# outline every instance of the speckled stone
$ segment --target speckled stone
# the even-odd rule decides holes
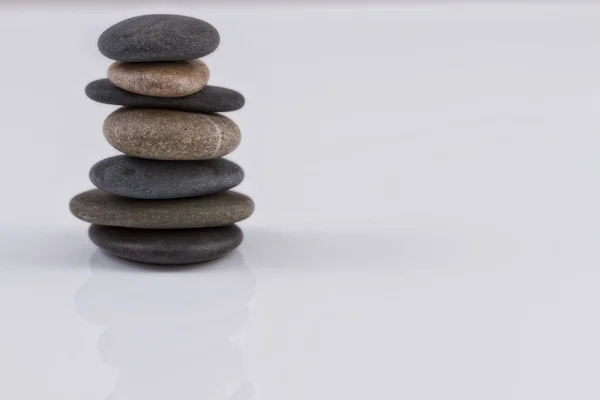
[[[243,169],[233,162],[222,158],[202,161],[165,161],[142,159],[122,155],[105,159],[94,165],[90,171],[90,179],[95,186],[107,192],[121,196],[142,199],[171,199],[193,197],[217,193],[233,188],[242,182],[244,175]]]
[[[220,37],[218,31],[208,23],[192,17],[176,15],[153,14],[134,17],[120,22],[107,29],[99,38],[98,47],[102,54],[113,60],[135,62],[149,62],[191,60],[203,57],[216,50],[220,42]]]
[[[117,87],[107,79],[99,79],[88,84],[85,90],[86,95],[91,99],[100,103],[133,107],[169,109],[208,113],[225,112],[239,110],[244,106],[245,102],[244,96],[238,92],[230,89],[208,85],[200,91],[189,96],[169,98],[165,97],[156,97],[140,95],[126,91]]]
[[[75,196],[70,203],[70,209],[73,215],[86,222],[102,225],[148,229],[173,229],[213,227],[233,224],[249,217],[254,212],[254,203],[248,196],[232,191],[228,191],[206,196],[182,199],[166,200],[141,200],[117,196],[98,189],[94,189]]]
[[[92,225],[88,231],[90,239],[100,248],[116,256],[135,261],[154,264],[188,264],[204,262],[218,258],[230,252],[239,246],[243,240],[243,234],[240,228],[234,225],[211,228],[197,229],[179,229],[169,230],[139,229]]]
[[[138,108],[122,108],[109,115],[104,124],[104,135],[108,142],[119,151],[131,156],[143,158],[165,160],[201,160],[219,158],[231,152],[240,144],[241,134],[237,125],[227,117],[217,114],[207,114],[170,110]]]
[[[108,78],[113,84],[122,89],[136,94],[159,97],[181,97],[193,94],[203,89],[208,82],[210,75],[209,70],[205,63],[200,60],[187,61],[144,63],[116,62],[108,68]]]

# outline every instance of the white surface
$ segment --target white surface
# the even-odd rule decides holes
[[[594,4],[513,6],[410,6],[393,9],[142,9],[37,11],[5,10],[0,14],[3,155],[0,159],[0,178],[3,186],[0,243],[0,398],[60,400],[249,399],[269,400],[394,398],[475,400],[599,399],[600,325],[598,319],[600,271],[598,206],[600,70],[600,7]],[[141,270],[97,252],[85,237],[85,225],[68,215],[69,197],[90,187],[86,174],[93,162],[116,153],[102,138],[101,123],[112,107],[91,103],[82,92],[86,83],[104,75],[109,63],[96,51],[95,40],[105,27],[127,16],[156,10],[196,15],[215,24],[222,33],[222,47],[207,59],[213,83],[238,89],[247,96],[247,108],[231,115],[242,126],[243,144],[231,157],[244,167],[248,177],[240,189],[256,198],[256,216],[243,224],[247,240],[235,254],[206,268],[178,271]]]

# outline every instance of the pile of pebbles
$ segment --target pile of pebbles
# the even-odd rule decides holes
[[[240,129],[232,120],[218,113],[239,110],[245,105],[244,97],[234,90],[207,85],[210,75],[207,65],[200,59],[216,50],[220,42],[219,32],[211,25],[198,19],[180,15],[144,15],[125,20],[110,27],[99,37],[98,46],[101,53],[116,62],[109,67],[107,79],[96,80],[86,87],[86,95],[96,102],[123,106],[108,116],[103,127],[104,137],[116,149],[125,154],[101,160],[90,169],[90,179],[97,188],[77,195],[70,201],[70,210],[77,218],[92,224],[89,230],[90,239],[102,249],[117,256],[136,261],[157,264],[187,264],[207,261],[224,255],[238,247],[243,239],[243,233],[236,223],[249,217],[254,212],[254,203],[248,196],[231,190],[242,182],[245,174],[240,166],[222,157],[236,149],[241,139]]]

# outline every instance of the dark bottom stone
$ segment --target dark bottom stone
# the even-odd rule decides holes
[[[243,239],[243,234],[240,228],[234,225],[211,228],[193,229],[140,229],[92,225],[89,229],[89,238],[100,248],[116,256],[135,261],[153,264],[190,264],[203,262],[218,258],[230,252],[239,246]]]

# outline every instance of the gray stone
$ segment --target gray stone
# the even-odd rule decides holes
[[[102,225],[146,229],[177,229],[215,227],[233,224],[248,218],[254,212],[254,203],[248,196],[232,191],[228,191],[206,196],[182,199],[162,200],[145,200],[122,197],[111,194],[98,189],[94,189],[75,196],[70,203],[70,209],[73,215],[86,222]]]
[[[90,179],[95,186],[107,192],[121,196],[142,199],[171,199],[193,197],[217,193],[233,188],[242,182],[244,175],[242,168],[232,162],[222,158],[202,161],[163,161],[143,159],[121,155],[105,159],[94,165],[90,171]]]
[[[125,154],[136,157],[163,160],[204,160],[218,158],[230,153],[238,146],[241,140],[241,134],[238,126],[231,120],[223,115],[215,114],[208,114],[171,110],[139,108],[122,108],[109,115],[105,121],[103,130],[105,138],[115,148]]]
[[[203,57],[215,51],[221,41],[218,31],[208,23],[192,17],[176,15],[153,14],[134,17],[120,22],[107,29],[99,38],[98,47],[101,53],[111,59],[120,61],[141,62],[173,61],[190,60]]]
[[[89,229],[89,237],[100,248],[116,256],[135,261],[153,264],[188,264],[204,262],[218,258],[232,251],[242,243],[243,235],[241,229],[234,225],[211,228],[197,229],[179,229],[169,230],[139,229],[92,225]]]
[[[245,105],[245,100],[244,96],[236,91],[230,89],[209,85],[200,91],[192,95],[183,97],[157,97],[140,95],[126,91],[117,87],[107,79],[99,79],[88,84],[85,90],[86,95],[91,99],[100,103],[133,107],[154,108],[180,110],[206,113],[227,112],[241,109]]]

